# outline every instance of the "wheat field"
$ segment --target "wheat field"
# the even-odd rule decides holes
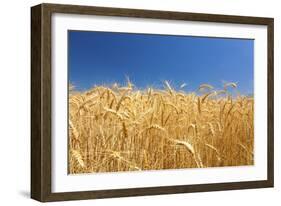
[[[71,87],[69,89],[69,148],[68,169],[70,174],[105,172],[152,170],[189,168],[200,168],[230,166],[254,165],[254,120],[254,98],[238,95],[233,96],[229,90],[237,90],[236,83],[226,83],[221,90],[215,90],[211,85],[205,84],[200,85],[198,91],[188,92],[180,90],[186,85],[181,85],[180,89],[176,90],[170,86],[169,82],[164,82],[165,89],[148,88],[141,90],[136,89],[129,80],[126,85],[122,87],[117,84],[109,86],[96,86],[87,91],[80,92]]]

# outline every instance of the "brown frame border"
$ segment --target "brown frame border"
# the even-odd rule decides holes
[[[31,8],[31,198],[38,200],[42,202],[86,199],[118,197],[180,193],[242,189],[273,187],[274,183],[274,81],[273,60],[274,36],[274,19],[270,18],[208,14],[149,10],[127,9],[120,8],[98,7],[71,5],[51,4],[41,4]],[[122,189],[91,191],[52,193],[51,188],[51,83],[51,17],[53,13],[62,13],[86,15],[116,16],[127,17],[150,18],[176,20],[231,23],[262,25],[266,25],[268,34],[267,43],[268,41],[268,58],[267,62],[268,66],[268,100],[268,128],[267,135],[268,145],[267,152],[268,156],[267,171],[267,180],[259,181],[236,182],[193,185],[153,187],[145,188]]]

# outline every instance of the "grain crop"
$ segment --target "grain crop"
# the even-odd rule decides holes
[[[69,127],[68,166],[70,174],[89,173],[151,170],[232,166],[254,165],[254,100],[252,96],[234,95],[229,90],[238,90],[238,84],[229,82],[223,85],[223,89],[215,90],[213,86],[208,84],[199,85],[196,91],[190,92],[174,89],[168,81],[164,81],[162,89],[150,87],[146,89],[138,89],[128,80],[126,85],[120,86],[116,83],[110,86],[96,86],[86,91],[76,91],[72,85],[69,89]],[[189,87],[184,83],[179,88]]]

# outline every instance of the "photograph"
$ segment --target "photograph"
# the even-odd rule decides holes
[[[274,187],[274,18],[261,15],[235,15],[230,12],[214,13],[198,13],[192,10],[172,11],[159,8],[144,9],[136,8],[42,3],[31,7],[30,70],[31,96],[30,195],[32,199],[42,202],[77,200],[188,193],[265,188]]]
[[[254,165],[254,39],[249,39],[151,34],[126,33],[95,31],[68,30],[68,155],[68,173],[73,174],[173,169],[200,168]]]

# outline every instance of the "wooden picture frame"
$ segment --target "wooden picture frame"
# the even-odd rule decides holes
[[[243,189],[273,187],[274,181],[274,142],[273,138],[274,134],[274,97],[273,54],[274,20],[269,18],[238,16],[192,13],[128,9],[70,5],[46,4],[41,4],[31,8],[31,198],[44,202],[103,198],[165,194],[198,192]],[[84,15],[91,15],[136,18],[156,19],[177,20],[199,22],[214,22],[250,25],[263,25],[267,27],[267,122],[267,140],[267,179],[265,180],[234,182],[207,184],[176,185],[153,187],[119,189],[97,190],[94,191],[52,192],[52,153],[51,144],[52,124],[51,101],[52,95],[51,86],[52,88],[51,63],[52,59],[51,50],[52,46],[51,31],[52,25],[51,18],[54,13],[58,13]]]

